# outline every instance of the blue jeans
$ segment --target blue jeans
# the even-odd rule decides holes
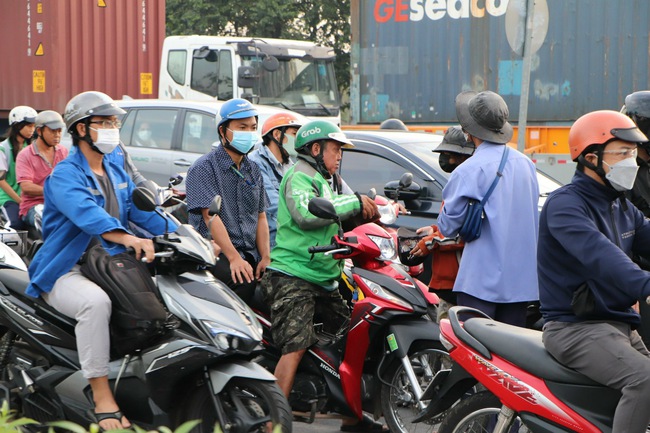
[[[26,228],[22,220],[19,215],[19,204],[13,201],[9,200],[3,204],[4,212],[8,219],[11,227],[16,230],[23,230]]]

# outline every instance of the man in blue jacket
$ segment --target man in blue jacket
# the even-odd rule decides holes
[[[148,262],[153,261],[154,251],[152,240],[135,237],[127,228],[130,221],[154,234],[162,234],[166,228],[165,220],[157,214],[138,210],[131,201],[131,194],[135,186],[121,164],[105,159],[119,144],[119,121],[117,116],[124,113],[109,96],[99,92],[84,92],[72,98],[67,105],[64,115],[66,126],[78,150],[59,163],[46,181],[44,187],[43,237],[44,243],[36,255],[29,268],[31,282],[26,294],[42,298],[55,309],[76,320],[75,334],[82,372],[90,384],[95,405],[96,420],[103,430],[127,428],[131,425],[120,411],[109,386],[108,378],[110,346],[109,335],[109,323],[111,315],[111,300],[101,288],[81,274],[79,262],[83,254],[93,245],[100,244],[112,255],[132,247],[138,259],[145,256]],[[170,222],[169,228],[174,231],[177,227]]]
[[[559,361],[598,382],[621,391],[622,396],[615,412],[612,432],[645,432],[650,420],[650,355],[636,330],[640,322],[639,314],[632,308],[637,302],[650,296],[650,273],[643,270],[631,260],[632,254],[650,255],[650,222],[623,195],[633,187],[638,167],[636,163],[637,144],[649,141],[629,117],[617,112],[604,110],[589,113],[578,119],[570,130],[569,145],[572,158],[579,165],[571,183],[555,191],[547,200],[541,214],[538,250],[538,270],[541,308],[545,321],[543,338],[545,347]]]

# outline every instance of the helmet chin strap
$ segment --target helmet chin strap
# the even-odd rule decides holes
[[[602,153],[597,152],[598,158],[598,164],[597,166],[587,161],[583,154],[579,156],[578,161],[584,166],[592,170],[598,174],[600,178],[604,181],[605,185],[611,189],[619,193],[619,197],[623,208],[625,211],[627,208],[627,204],[625,198],[625,193],[619,191],[615,189],[606,177],[606,174],[603,168],[602,163],[603,165]]]
[[[288,152],[284,149],[283,144],[282,144],[284,140],[286,127],[281,129],[281,133],[279,141],[274,138],[272,134],[271,135],[271,140],[277,144],[280,150],[281,155],[282,155],[283,162],[281,163],[286,164],[290,161]]]
[[[84,141],[90,146],[92,150],[101,155],[105,154],[98,149],[91,138],[90,133],[90,124],[88,121],[84,121],[84,123],[86,127],[86,133],[83,137],[79,137],[79,140]]]
[[[320,142],[320,150],[318,155],[314,157],[316,164],[316,170],[326,179],[330,179],[332,176],[327,169],[324,163],[324,147],[325,147],[323,142]]]

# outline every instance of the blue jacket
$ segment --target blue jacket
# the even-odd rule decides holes
[[[294,164],[290,162],[286,164],[278,162],[267,146],[263,145],[249,154],[248,158],[259,166],[264,182],[264,186],[268,201],[268,205],[266,212],[269,229],[271,250],[275,247],[276,242],[275,240],[277,229],[277,222],[280,184],[282,180],[284,172]]]
[[[582,172],[576,171],[571,183],[556,190],[546,201],[540,217],[540,229],[538,247],[538,270],[541,308],[545,321],[579,322],[587,319],[577,317],[570,306],[574,291],[586,282],[595,299],[595,314],[587,320],[604,320],[624,322],[636,327],[640,321],[639,315],[630,307],[639,300],[643,300],[650,295],[650,273],[639,268],[631,259],[633,254],[644,256],[650,255],[650,222],[627,200],[622,204],[616,191],[597,182]]]
[[[131,221],[152,233],[161,234],[165,231],[165,220],[155,213],[140,211],[132,204],[131,195],[135,186],[122,167],[107,159],[104,160],[104,169],[112,181],[120,211],[119,219],[110,216],[104,209],[104,197],[83,153],[78,151],[71,154],[57,165],[44,184],[43,238],[44,242],[29,267],[30,278],[31,282],[27,290],[28,295],[38,297],[41,293],[50,291],[58,278],[70,271],[80,258],[93,238],[99,239],[106,250],[112,255],[126,250],[122,245],[106,242],[100,235],[113,230],[122,230],[129,233],[127,222]],[[176,225],[170,221],[169,230],[176,230]]]

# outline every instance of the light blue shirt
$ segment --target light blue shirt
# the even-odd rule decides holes
[[[263,178],[265,191],[268,199],[268,205],[266,212],[269,229],[271,250],[276,245],[275,239],[277,230],[277,218],[279,198],[279,192],[280,184],[285,173],[294,164],[291,161],[285,165],[279,162],[269,149],[268,146],[262,145],[247,156],[259,166]]]
[[[485,216],[480,237],[465,246],[453,291],[465,293],[488,302],[508,303],[538,300],[537,262],[536,258],[539,215],[538,205],[539,191],[535,167],[531,160],[511,147],[502,177],[484,207]],[[463,223],[469,199],[481,200],[494,180],[505,146],[483,141],[471,157],[455,169],[443,191],[444,204],[437,223],[440,231],[446,237],[455,237]]]

